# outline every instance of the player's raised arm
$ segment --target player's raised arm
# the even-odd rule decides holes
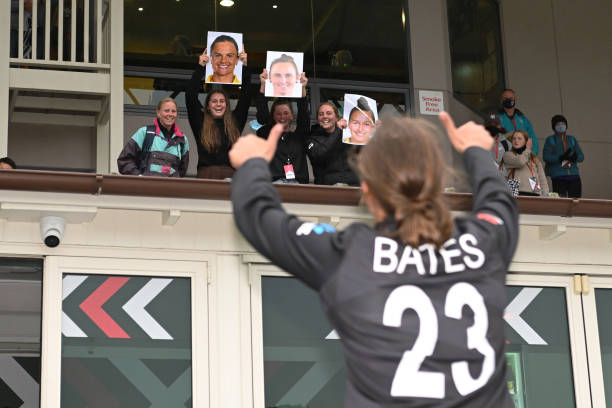
[[[444,112],[438,117],[445,128],[451,143],[458,152],[463,154],[464,162],[471,184],[473,195],[473,212],[476,217],[499,227],[505,234],[499,234],[499,243],[500,253],[504,254],[506,263],[510,262],[518,240],[518,207],[514,198],[507,187],[497,168],[492,164],[488,151],[492,148],[494,141],[484,127],[473,122],[469,122],[457,128],[449,114]]]
[[[277,124],[272,129],[267,140],[253,135],[242,137],[235,143],[229,154],[232,166],[237,169],[232,181],[232,201],[234,218],[238,228],[250,244],[262,254],[286,271],[293,274],[317,290],[333,271],[335,266],[340,260],[338,237],[334,230],[327,226],[318,226],[300,221],[297,217],[286,213],[282,207],[277,191],[271,182],[268,162],[273,158],[278,141],[283,131],[283,124]]]

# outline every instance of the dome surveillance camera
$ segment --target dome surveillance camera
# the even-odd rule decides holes
[[[57,247],[60,243],[62,239],[65,228],[65,219],[61,217],[53,216],[48,216],[41,218],[40,225],[41,237],[46,246],[52,248]]]

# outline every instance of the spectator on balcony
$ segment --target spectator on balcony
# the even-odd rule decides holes
[[[189,146],[188,141],[176,124],[177,114],[177,106],[173,98],[164,98],[157,104],[157,116],[153,125],[141,127],[130,139],[124,147],[117,160],[120,174],[171,177],[183,177],[186,173],[189,161]]]
[[[512,133],[512,148],[504,154],[503,159],[505,165],[508,169],[507,178],[519,179],[519,195],[544,196],[549,195],[549,190],[546,178],[542,164],[536,155],[532,153],[532,142],[527,132],[522,130],[517,130]]]
[[[15,162],[9,157],[2,157],[4,158],[0,158],[0,169],[16,169],[17,167]]]
[[[485,128],[494,139],[494,143],[491,152],[492,158],[502,174],[506,176],[507,172],[503,162],[503,157],[506,152],[511,149],[511,144],[504,136],[506,129],[501,125],[501,121],[499,117],[496,113],[493,112],[488,115],[483,124]]]
[[[315,179],[315,184],[334,185],[345,185],[358,186],[359,182],[358,177],[348,164],[348,154],[351,149],[356,149],[352,146],[342,142],[342,129],[347,128],[347,123],[345,119],[341,119],[337,108],[331,102],[324,102],[319,107],[317,113],[317,123],[311,127],[310,134],[306,142],[307,148],[307,153],[312,165]]]
[[[243,83],[240,92],[239,100],[233,112],[230,108],[230,101],[227,93],[221,89],[210,90],[207,95],[203,109],[199,101],[198,95],[201,89],[202,80],[205,75],[205,67],[210,58],[204,51],[200,56],[198,65],[191,78],[186,94],[186,103],[189,121],[198,149],[198,178],[221,179],[231,178],[234,172],[229,161],[228,152],[239,137],[246,123],[251,98],[250,87],[250,73],[247,68],[247,54],[243,51],[238,55],[243,64],[242,79]]]
[[[553,191],[557,193],[562,197],[566,197],[581,198],[581,180],[577,163],[584,161],[584,155],[575,137],[567,134],[567,119],[562,115],[554,115],[551,120],[551,124],[555,133],[546,139],[543,151],[543,156],[548,168],[552,182]]]
[[[501,121],[501,125],[508,131],[523,130],[527,133],[533,145],[532,154],[537,155],[539,151],[539,144],[531,123],[524,113],[517,108],[516,107],[516,93],[511,89],[506,89],[502,92],[501,99],[502,108],[499,111],[499,116]]]
[[[300,183],[305,184],[309,182],[305,143],[309,133],[310,122],[308,104],[306,93],[307,78],[305,72],[301,74],[300,81],[302,88],[302,98],[297,99],[297,105],[298,111],[295,131],[291,129],[294,116],[291,99],[277,98],[272,105],[270,113],[265,95],[265,82],[267,78],[267,73],[265,69],[260,75],[260,89],[256,99],[257,115],[257,121],[261,124],[266,124],[257,130],[257,136],[267,139],[272,128],[276,124],[283,124],[283,131],[274,157],[270,162],[270,170],[273,181],[288,183]]]

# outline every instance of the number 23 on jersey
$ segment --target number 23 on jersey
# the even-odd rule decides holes
[[[403,285],[393,290],[386,301],[383,314],[383,325],[391,327],[400,327],[403,314],[408,309],[416,311],[420,324],[419,332],[411,350],[405,350],[394,375],[390,392],[392,397],[416,397],[441,399],[445,397],[445,375],[441,373],[419,371],[424,359],[433,354],[438,338],[438,320],[435,309],[430,299],[422,289],[413,285]],[[467,361],[456,361],[451,364],[452,379],[459,393],[464,396],[473,392],[484,386],[493,374],[495,367],[495,351],[486,338],[488,327],[488,313],[482,296],[475,287],[468,283],[462,282],[453,285],[447,293],[444,312],[446,316],[455,319],[462,319],[462,307],[466,305],[474,312],[474,324],[467,329],[467,348],[476,350],[484,356],[481,372],[476,379],[471,376]]]

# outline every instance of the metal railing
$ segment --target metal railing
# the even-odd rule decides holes
[[[10,66],[41,66],[60,69],[110,70],[110,27],[109,0],[18,0],[12,3],[11,16],[11,51]]]

